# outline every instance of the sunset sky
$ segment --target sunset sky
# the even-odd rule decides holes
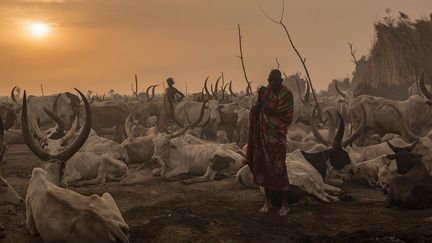
[[[75,87],[86,91],[90,89],[97,93],[105,93],[111,88],[121,93],[131,94],[130,83],[136,73],[138,77],[141,90],[151,84],[162,83],[169,75],[174,78],[177,87],[184,91],[187,80],[189,92],[201,90],[202,84],[208,74],[213,82],[223,71],[226,80],[233,80],[235,90],[244,89],[244,82],[240,60],[235,56],[239,55],[237,24],[241,25],[243,36],[243,47],[246,69],[250,80],[254,80],[254,86],[265,82],[268,72],[276,67],[275,56],[279,59],[282,70],[289,74],[303,70],[281,27],[269,21],[260,11],[259,4],[272,16],[279,18],[282,0],[67,0],[0,0],[0,95],[8,94],[13,86],[17,85],[36,95],[40,95],[39,84],[43,84],[46,94],[71,90]],[[432,10],[432,0],[286,0],[285,22],[298,48],[306,59],[314,85],[323,90],[332,79],[350,76],[354,68],[346,42],[353,42],[358,57],[369,52],[374,38],[373,23],[387,15],[385,9],[390,8],[394,16],[401,10],[412,18],[427,17]],[[31,25],[36,23],[47,24],[46,30]]]

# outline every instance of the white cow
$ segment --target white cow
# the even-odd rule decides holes
[[[123,218],[115,202],[109,193],[105,193],[101,198],[97,195],[88,196],[83,196],[73,191],[58,186],[65,185],[62,167],[65,168],[68,160],[76,153],[85,142],[91,130],[91,112],[89,103],[83,94],[77,90],[84,102],[86,113],[85,123],[80,133],[73,143],[63,151],[54,155],[48,153],[42,149],[32,137],[28,123],[26,93],[24,92],[23,100],[22,121],[22,128],[24,139],[32,152],[42,160],[57,166],[47,166],[47,171],[41,168],[37,168],[33,169],[26,197],[26,229],[33,235],[39,234],[45,242],[129,242],[128,231],[128,227]]]
[[[186,175],[191,176],[200,176],[182,182],[186,184],[205,181],[212,181],[218,173],[229,175],[234,174],[244,163],[245,158],[239,153],[240,149],[237,145],[227,144],[220,145],[212,143],[202,144],[190,144],[183,140],[183,138],[179,137],[182,133],[174,134],[175,135],[162,133],[156,136],[154,140],[155,150],[152,160],[161,164],[160,175],[165,179],[174,179],[177,177]]]

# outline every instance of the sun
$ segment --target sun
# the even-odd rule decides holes
[[[30,31],[32,35],[33,36],[39,38],[43,37],[47,35],[49,31],[49,27],[47,24],[43,23],[30,23],[29,25]]]

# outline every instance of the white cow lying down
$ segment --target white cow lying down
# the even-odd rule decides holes
[[[338,197],[332,196],[328,193],[339,193],[342,191],[338,188],[324,183],[323,179],[319,172],[309,163],[305,159],[300,150],[297,150],[292,153],[287,154],[286,161],[286,165],[290,184],[294,185],[298,187],[302,190],[310,194],[315,196],[324,202],[332,202],[340,200]],[[257,187],[253,181],[253,176],[247,164],[237,172],[236,178],[242,185],[248,186]]]
[[[68,186],[81,186],[88,185],[105,183],[107,180],[118,181],[126,176],[128,171],[127,165],[122,161],[113,158],[107,154],[98,155],[94,153],[82,152],[77,152],[67,161],[64,173],[64,180]],[[46,170],[50,167],[58,167],[57,163],[50,163],[46,165]],[[53,169],[54,173],[60,170],[57,169]]]
[[[118,241],[123,242],[128,242],[128,233],[129,229],[122,216],[115,202],[109,193],[104,193],[102,197],[97,196],[99,195],[84,196],[72,191],[57,186],[50,181],[55,178],[50,178],[48,172],[40,168],[35,168],[32,173],[26,198],[26,226],[31,235],[35,235],[39,233],[45,242],[114,242]]]

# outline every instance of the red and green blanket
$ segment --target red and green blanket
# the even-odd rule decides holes
[[[263,92],[259,98],[260,102],[251,109],[249,116],[249,128],[247,152],[247,162],[254,176],[254,181],[257,185],[274,190],[287,190],[289,186],[289,181],[287,173],[285,161],[286,157],[286,135],[293,116],[293,97],[291,91],[283,85],[277,94],[273,89],[269,87]]]

